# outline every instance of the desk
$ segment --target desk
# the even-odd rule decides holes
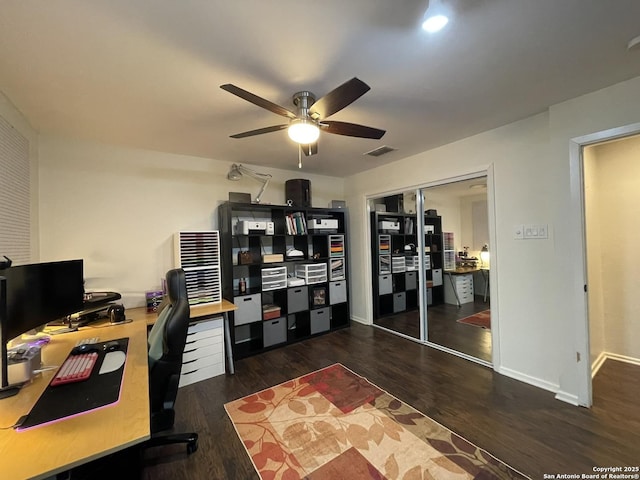
[[[197,321],[208,317],[222,315],[223,319],[226,359],[226,371],[230,374],[234,374],[234,368],[232,346],[230,332],[230,328],[228,316],[228,312],[236,310],[237,306],[233,303],[223,299],[221,303],[190,306],[190,317],[192,321]],[[127,317],[137,319],[146,319],[147,325],[152,326],[155,322],[157,315],[156,313],[147,313],[144,308],[136,308],[138,309],[127,310]]]
[[[489,280],[489,269],[485,268],[473,267],[459,267],[453,270],[445,270],[444,273],[448,277],[452,292],[455,296],[456,302],[458,307],[460,307],[461,303],[456,286],[454,282],[454,276],[467,275],[472,274],[476,272],[480,272],[482,274],[484,282],[484,301],[486,302]]]
[[[119,402],[105,408],[50,424],[19,432],[12,429],[0,430],[0,475],[6,479],[43,478],[150,439],[150,422],[146,323],[137,319],[130,323],[115,325],[96,323],[77,332],[52,336],[49,344],[42,349],[43,364],[48,366],[61,364],[79,339],[98,336],[101,341],[125,337],[130,338]],[[51,370],[38,375],[15,396],[0,401],[0,427],[10,427],[20,417],[27,414],[50,382],[56,370]]]

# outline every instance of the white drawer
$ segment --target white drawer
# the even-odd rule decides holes
[[[197,341],[211,337],[222,336],[223,332],[222,326],[215,328],[201,331],[190,334],[187,335],[186,342],[189,343]]]
[[[223,324],[223,317],[220,316],[210,319],[197,322],[191,323],[188,329],[188,335],[191,334],[203,331],[205,331],[217,328],[222,328]]]
[[[224,361],[219,363],[213,364],[205,367],[194,371],[190,370],[188,372],[181,375],[179,383],[179,387],[181,387],[200,381],[220,375],[225,373]]]
[[[192,343],[186,344],[183,354],[183,362],[187,361],[187,355],[189,355],[189,361],[200,356],[206,356],[223,350],[223,346],[222,337],[209,337]]]
[[[287,286],[287,282],[286,277],[285,279],[270,281],[265,281],[263,278],[262,289],[264,291],[286,288]]]
[[[185,361],[183,356],[183,363],[181,371],[187,373],[212,365],[223,362],[223,353],[219,348],[217,353],[209,354],[211,355],[202,356],[193,360]]]

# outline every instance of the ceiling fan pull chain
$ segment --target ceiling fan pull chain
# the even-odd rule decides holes
[[[298,151],[299,157],[298,168],[301,169],[302,167],[302,148],[301,144],[298,144]]]

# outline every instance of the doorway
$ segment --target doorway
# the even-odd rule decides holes
[[[634,220],[637,215],[638,192],[638,180],[640,176],[640,134],[583,147],[585,225],[588,296],[589,338],[589,348],[592,379],[607,359],[618,360],[640,365],[640,348],[634,340],[640,336],[640,324],[637,320],[640,309],[640,298],[633,292],[634,286],[640,284],[640,272],[633,264],[633,253],[640,242],[640,228]]]
[[[640,327],[635,320],[640,305],[626,285],[637,284],[636,270],[632,266],[629,248],[635,248],[640,235],[633,221],[637,199],[637,180],[640,176],[637,157],[640,152],[640,123],[638,123],[572,139],[570,157],[572,191],[579,193],[574,198],[574,204],[581,213],[583,240],[582,250],[585,291],[583,315],[576,315],[577,342],[583,343],[582,354],[586,360],[578,374],[577,403],[588,408],[592,405],[592,378],[606,358],[613,358],[640,365],[640,349],[630,341],[640,333]]]
[[[491,301],[489,275],[490,263],[487,176],[483,175],[369,199],[373,281],[373,324],[398,334],[475,360],[488,365],[492,363]]]

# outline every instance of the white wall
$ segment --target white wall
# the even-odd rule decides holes
[[[421,154],[350,177],[346,182],[347,201],[351,214],[352,242],[361,242],[352,246],[352,307],[353,315],[364,321],[371,322],[371,294],[366,275],[371,273],[368,264],[365,197],[394,189],[398,190],[480,171],[493,165],[496,235],[492,247],[492,294],[492,308],[499,316],[500,359],[495,368],[501,372],[558,393],[558,398],[578,404],[584,391],[583,361],[588,361],[589,353],[586,349],[586,338],[583,258],[582,210],[579,193],[574,189],[576,172],[570,169],[569,146],[572,138],[640,121],[640,77],[551,107],[549,111]],[[549,224],[549,238],[545,240],[514,240],[514,226],[522,223]]]
[[[593,291],[591,263],[588,264],[590,292],[589,296],[590,322],[594,328],[600,327],[604,334],[604,349],[606,353],[640,361],[640,344],[637,340],[640,336],[640,295],[636,292],[640,282],[640,272],[635,262],[635,256],[640,240],[640,225],[637,221],[640,182],[640,136],[627,139],[593,146],[596,168],[596,182],[597,208],[593,218],[588,219],[588,242],[594,236],[598,237],[600,264],[600,284],[601,292]],[[594,318],[591,298],[594,294],[601,302],[600,318]]]
[[[111,290],[121,292],[127,307],[144,305],[144,291],[157,289],[165,272],[173,266],[173,234],[179,230],[217,229],[217,206],[228,199],[228,191],[251,193],[254,199],[261,186],[256,180],[246,177],[235,183],[226,179],[230,162],[105,145],[51,136],[42,136],[40,143],[40,240],[42,261],[76,258],[85,259],[86,290]],[[284,181],[290,178],[308,178],[311,182],[313,206],[326,207],[331,199],[343,199],[343,179],[248,166],[256,171],[273,174],[273,178],[263,196],[262,203],[284,204]]]

